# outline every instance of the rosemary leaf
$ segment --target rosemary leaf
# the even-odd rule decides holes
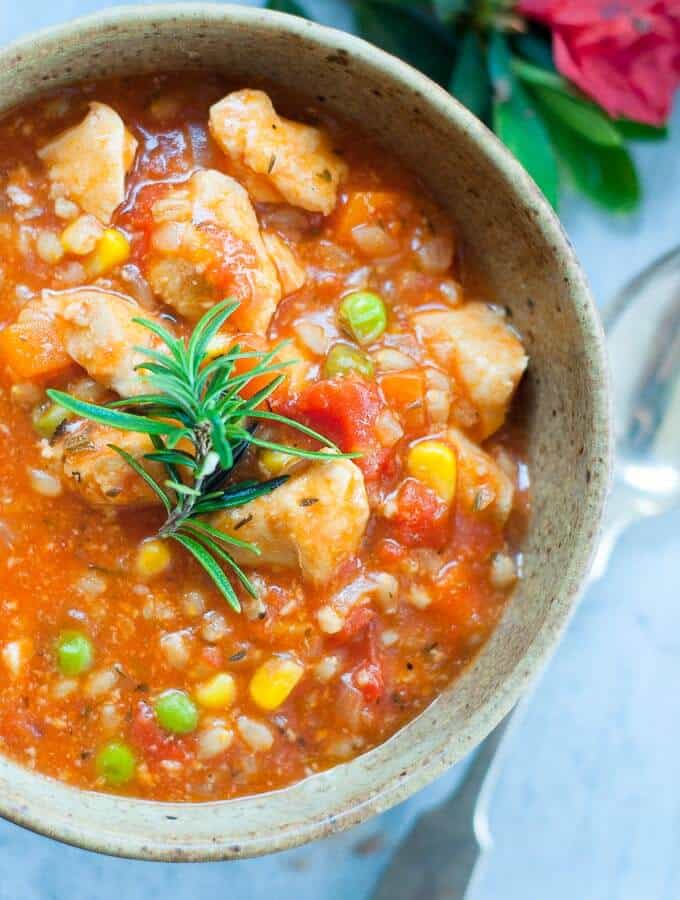
[[[194,458],[189,454],[183,451],[175,450],[164,450],[162,451],[148,453],[144,455],[145,459],[166,464],[170,463],[175,465],[188,467],[194,472],[197,468],[197,464]]]
[[[286,342],[267,352],[245,351],[237,344],[213,360],[208,358],[209,345],[238,305],[226,299],[208,311],[196,325],[189,341],[175,337],[161,325],[141,318],[133,320],[156,335],[168,351],[137,347],[144,360],[136,367],[153,388],[148,393],[98,406],[57,391],[48,391],[49,397],[72,413],[116,429],[149,435],[154,450],[144,455],[143,461],[162,465],[169,476],[162,482],[156,479],[137,458],[114,444],[109,445],[158,496],[168,515],[158,532],[161,538],[175,540],[196,558],[234,610],[241,610],[236,593],[220,563],[227,565],[248,592],[255,596],[253,585],[228,552],[229,545],[259,555],[257,546],[227,534],[201,518],[223,510],[237,508],[269,493],[287,481],[286,475],[263,482],[248,479],[220,489],[249,446],[269,448],[312,460],[338,458],[338,448],[321,434],[293,420],[271,412],[264,403],[286,378],[281,370],[297,361],[275,359]],[[326,450],[303,450],[256,436],[257,423],[267,420],[287,425],[319,442]],[[250,397],[243,397],[244,389],[256,379],[268,382]],[[235,374],[240,360],[253,360],[248,371]]]
[[[222,326],[237,308],[239,304],[229,299],[226,299],[212,308],[193,331],[187,347],[187,366],[194,378],[197,376],[204,359],[210,341],[215,337]]]
[[[50,399],[77,415],[99,423],[123,430],[149,434],[169,435],[179,430],[175,423],[159,421],[142,416],[119,411],[103,406],[99,406],[76,398],[59,390],[48,389],[46,393]]]
[[[182,527],[191,531],[198,532],[202,535],[206,535],[217,541],[235,546],[251,552],[258,557],[262,553],[257,546],[249,542],[238,539],[209,525],[205,522],[199,519],[190,519],[185,522]]]
[[[235,561],[230,555],[208,537],[204,537],[203,540],[207,546],[209,546],[214,555],[224,560],[232,569],[239,579],[246,590],[253,598],[257,598],[257,593],[252,583]]]
[[[147,484],[159,498],[165,507],[166,511],[170,512],[172,505],[169,498],[163,489],[129,453],[121,448],[113,444],[107,445],[122,457],[125,461]]]
[[[270,493],[288,480],[288,476],[279,476],[264,482],[242,482],[216,496],[211,494],[203,498],[196,506],[197,514],[203,515],[207,513],[241,506],[259,497]]]
[[[163,341],[171,352],[172,356],[179,362],[181,360],[183,349],[183,343],[162,326],[156,322],[152,320],[140,317],[136,317],[131,321],[140,325],[153,333]],[[146,348],[142,352],[147,353]]]
[[[169,487],[178,494],[189,497],[195,497],[197,498],[201,496],[201,492],[198,490],[175,480],[166,480],[165,485]]]
[[[217,563],[214,558],[203,545],[193,538],[183,533],[176,532],[167,536],[180,544],[189,551],[205,570],[214,582],[231,607],[236,612],[241,612],[241,606],[233,587],[221,568]],[[228,558],[231,565],[235,566],[232,560]]]
[[[252,418],[261,418],[287,425],[308,436],[316,440],[325,446],[339,452],[339,448],[334,443],[324,436],[314,430],[295,420],[272,412],[253,409],[249,409],[248,416]],[[354,454],[345,454],[350,458],[361,457],[360,453]]]

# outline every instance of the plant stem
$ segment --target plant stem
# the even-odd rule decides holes
[[[196,473],[192,487],[196,494],[183,495],[178,504],[168,516],[158,533],[160,537],[164,538],[176,533],[180,529],[183,522],[191,517],[197,501],[201,497],[206,480],[214,473],[216,466],[210,433],[210,425],[206,422],[199,422],[193,428],[193,441],[197,466]]]

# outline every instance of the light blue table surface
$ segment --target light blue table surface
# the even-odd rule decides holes
[[[638,525],[622,538],[605,579],[589,591],[535,694],[523,723],[514,735],[510,755],[490,807],[496,844],[473,887],[471,900],[678,900],[680,893],[680,512]],[[136,900],[214,898],[255,900],[293,896],[301,900],[364,900],[391,850],[419,810],[442,798],[461,775],[455,770],[408,802],[345,835],[272,857],[233,863],[167,865],[110,859],[63,846],[0,821],[0,900]],[[635,216],[619,220],[600,214],[579,198],[567,198],[561,216],[590,279],[598,303],[604,304],[626,280],[666,250],[680,243],[680,109],[676,109],[670,142],[635,148],[645,188],[645,201]],[[40,0],[0,0],[0,41],[6,42],[32,30],[113,5],[99,0],[65,0],[59,4]],[[334,4],[317,0],[313,7],[331,24],[348,25],[347,16]]]

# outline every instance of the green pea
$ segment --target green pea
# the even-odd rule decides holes
[[[373,363],[368,355],[362,351],[347,344],[339,343],[333,346],[329,352],[323,365],[323,375],[328,378],[340,375],[345,375],[353,372],[357,372],[367,378],[372,378],[374,370]]]
[[[97,754],[95,762],[96,771],[99,776],[104,778],[107,783],[112,786],[119,786],[128,782],[134,777],[136,770],[136,759],[131,749],[124,743],[120,741],[111,741],[102,747]]]
[[[60,672],[68,677],[78,675],[86,671],[92,666],[94,654],[93,645],[87,636],[77,631],[65,631],[59,637],[57,644],[57,661]]]
[[[387,326],[387,311],[383,300],[378,294],[368,291],[357,291],[344,297],[339,308],[339,319],[341,324],[360,345],[367,345],[372,343],[383,334]]]
[[[57,403],[49,403],[48,405],[42,404],[34,409],[32,416],[33,425],[37,433],[42,437],[51,439],[59,427],[69,416],[69,412]]]
[[[196,729],[198,722],[198,712],[194,703],[186,693],[180,690],[172,689],[165,692],[158,697],[154,705],[156,716],[160,725],[168,731],[178,734],[186,734]]]

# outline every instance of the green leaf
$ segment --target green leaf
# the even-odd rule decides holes
[[[143,458],[153,461],[165,464],[185,466],[189,468],[193,471],[197,469],[197,464],[195,458],[189,454],[183,451],[173,450],[162,450],[164,451],[153,452],[145,454]]]
[[[282,383],[285,379],[285,375],[282,374],[277,376],[270,382],[258,391],[248,400],[244,410],[256,410],[258,406],[272,394]]]
[[[136,345],[133,349],[147,357],[150,360],[154,360],[157,364],[156,371],[163,372],[168,375],[176,378],[182,382],[185,378],[184,359],[181,355],[179,361],[174,359],[166,353],[154,349]],[[139,369],[148,367],[145,361],[134,368]]]
[[[566,92],[573,92],[573,90],[568,82],[553,69],[547,69],[524,60],[516,56],[511,58],[511,66],[514,73],[525,82],[531,85],[537,85],[547,87]]]
[[[452,38],[446,37],[434,22],[415,15],[411,9],[391,6],[370,0],[362,0],[355,7],[356,26],[360,35],[384,50],[404,60],[423,72],[438,83],[446,86],[450,76],[454,43]]]
[[[182,482],[175,480],[166,480],[165,485],[173,490],[176,494],[187,497],[200,498],[201,495],[200,491],[187,485]]]
[[[478,34],[470,28],[465,33],[459,46],[453,71],[449,86],[449,91],[474,114],[484,121],[488,116],[491,103],[491,89],[485,57]]]
[[[269,0],[266,4],[266,8],[272,10],[289,14],[304,18],[310,18],[303,8],[303,7],[293,0]]]
[[[567,125],[591,141],[606,146],[620,146],[624,140],[617,122],[613,121],[603,110],[583,96],[566,80],[554,71],[537,66],[515,57],[512,61],[512,69],[518,77],[528,84],[543,105]]]
[[[241,611],[240,603],[230,582],[221,568],[205,547],[192,537],[185,534],[174,533],[167,536],[180,544],[191,553],[212,579],[233,610],[237,613]]]
[[[546,120],[552,140],[561,161],[569,173],[574,183],[586,196],[611,212],[629,213],[636,208],[640,199],[640,185],[632,158],[624,147],[606,147],[589,142],[548,113]]]
[[[471,0],[433,0],[432,4],[435,14],[439,20],[446,24],[454,24],[462,15],[470,10],[471,5]]]
[[[176,451],[168,450],[162,437],[158,435],[151,435],[150,438],[156,452],[169,453],[173,453]],[[162,461],[162,462],[168,474],[172,480],[179,482],[181,479],[178,471],[174,463],[170,460]],[[150,454],[145,454],[145,458],[149,458]]]
[[[210,342],[215,336],[226,321],[238,307],[239,303],[230,299],[226,299],[215,305],[199,320],[193,331],[187,347],[187,370],[195,378],[204,359],[206,351]]]
[[[258,557],[262,553],[257,546],[249,542],[238,539],[209,525],[203,521],[195,518],[191,518],[182,523],[182,527],[199,532],[203,535],[207,535],[218,541],[248,550]]]
[[[667,139],[669,132],[667,125],[657,127],[627,119],[618,119],[613,121],[620,134],[627,140],[638,141],[653,141]]]
[[[553,207],[557,209],[559,184],[559,178],[557,162],[547,130],[530,98],[512,71],[510,57],[505,38],[495,31],[490,38],[488,59],[491,79],[494,89],[493,122],[494,131],[530,174]]]
[[[135,317],[131,321],[140,325],[154,334],[167,346],[175,360],[179,362],[181,353],[183,350],[183,343],[181,339],[177,338],[161,325],[154,321],[140,317]],[[147,352],[145,348],[141,348],[143,352]]]
[[[566,126],[579,133],[588,141],[607,147],[621,146],[623,140],[621,135],[609,117],[599,108],[595,104],[569,93],[535,84],[531,88],[534,95],[540,102],[541,107],[548,110]]]
[[[327,447],[334,450],[339,451],[339,448],[330,440],[318,432],[291,418],[265,410],[250,410],[248,414],[250,418],[264,419],[281,423],[287,425],[312,438]],[[341,454],[347,458],[353,458],[362,454]],[[294,453],[295,448],[288,448],[286,452]]]
[[[196,510],[202,515],[214,511],[239,507],[259,497],[270,493],[288,480],[288,476],[280,476],[264,482],[242,482],[222,492],[214,499],[205,498],[197,504]]]
[[[119,447],[113,444],[107,445],[122,457],[125,461],[146,483],[154,492],[159,498],[165,507],[167,512],[170,512],[172,505],[167,495],[163,489],[141,465],[139,462],[126,451]]]
[[[225,430],[225,422],[217,415],[211,415],[210,419],[212,446],[219,457],[222,468],[227,471],[233,466],[233,453],[231,445],[227,438]]]
[[[546,29],[538,29],[533,25],[529,31],[515,36],[512,40],[513,49],[527,60],[542,68],[555,72],[551,43],[550,32]]]
[[[250,442],[255,446],[266,449],[276,450],[292,456],[308,459],[329,461],[341,459],[354,459],[363,457],[362,452],[345,453],[341,454],[322,451],[312,451],[286,445],[257,438],[253,436]]]
[[[166,393],[159,393],[155,394],[148,394],[135,396],[134,398],[124,398],[114,401],[108,402],[107,407],[111,409],[130,409],[141,406],[147,406],[162,407],[167,405],[168,399]]]
[[[122,430],[148,434],[168,435],[178,431],[177,425],[173,423],[157,421],[149,418],[119,411],[80,400],[59,390],[48,389],[46,393],[50,399],[77,415],[98,423]]]
[[[257,597],[257,592],[249,579],[233,558],[219,545],[207,536],[204,535],[200,538],[215,556],[224,560],[229,565],[245,588],[252,597]]]
[[[198,393],[203,395],[204,403],[207,397],[218,391],[221,386],[228,380],[232,373],[235,365],[235,358],[229,353],[217,357],[210,362],[203,366],[195,382],[195,388]],[[219,382],[213,377],[220,374],[223,380]]]
[[[186,439],[194,443],[195,437],[192,430],[188,428],[177,428],[177,430],[166,436],[166,444],[169,450],[175,449],[182,440]]]

